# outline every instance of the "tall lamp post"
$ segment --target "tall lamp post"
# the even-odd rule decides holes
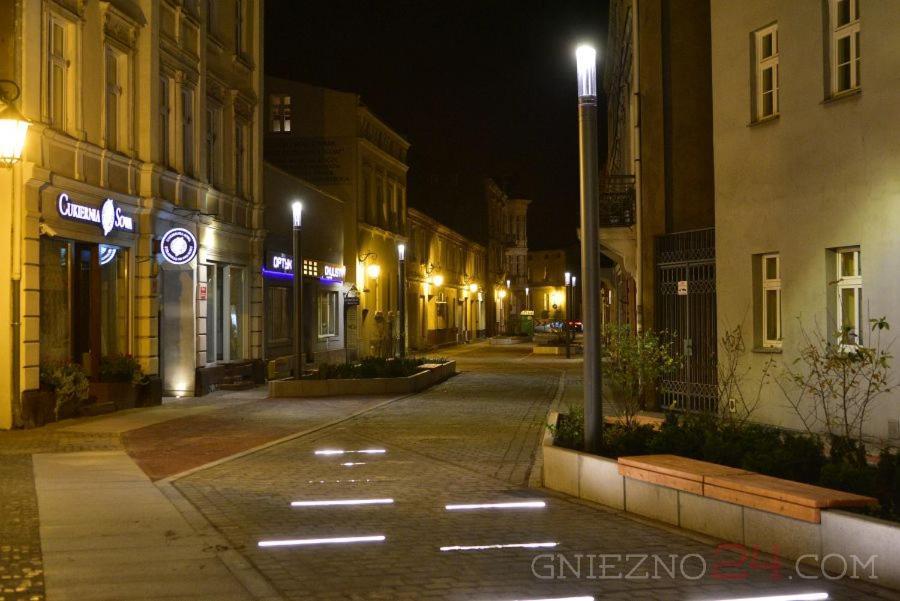
[[[293,228],[292,232],[293,236],[293,285],[294,331],[293,350],[296,368],[295,377],[299,379],[302,374],[303,359],[302,354],[303,350],[302,293],[303,285],[302,281],[303,275],[302,243],[301,232],[302,202],[296,201],[291,204]]]
[[[397,249],[399,265],[398,274],[398,308],[399,330],[399,357],[405,357],[406,338],[405,297],[406,269],[405,258],[405,245],[401,243],[397,245]]]
[[[571,273],[567,271],[564,275],[565,279],[565,297],[564,330],[566,345],[566,358],[571,358],[571,329],[570,325],[571,315],[571,282],[572,278]]]
[[[601,440],[603,423],[602,406],[601,323],[600,301],[598,188],[597,133],[596,50],[588,45],[581,45],[576,49],[580,159],[580,216],[582,284],[582,305],[584,329],[584,437],[586,451],[597,451]]]

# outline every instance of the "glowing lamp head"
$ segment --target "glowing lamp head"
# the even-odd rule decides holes
[[[433,283],[436,287],[440,287],[444,284],[444,279],[442,275],[438,274],[434,276],[433,277]]]
[[[366,267],[366,272],[369,278],[373,279],[377,279],[380,275],[380,266],[377,264],[372,264]]]
[[[574,288],[576,286],[577,278],[576,276],[572,276],[571,280],[571,284]]]
[[[302,203],[299,201],[294,201],[291,206],[293,222],[293,227],[297,228],[301,227],[302,208]]]
[[[578,85],[578,92],[579,98],[593,98],[596,102],[596,51],[591,45],[583,44],[577,47],[575,54],[577,63]]]
[[[571,284],[571,273],[569,272],[565,272],[564,276],[565,278],[565,285],[568,286]]]
[[[0,110],[0,166],[10,167],[21,159],[29,123],[5,96],[0,91],[0,102],[5,103],[5,107]]]
[[[500,291],[499,289],[498,295],[500,299],[504,299],[507,295],[507,293],[505,289],[501,289]]]
[[[403,244],[397,244],[398,259],[401,260],[401,261],[405,259],[405,245]]]
[[[506,281],[506,287],[509,288],[510,288],[511,282],[508,278]]]
[[[478,285],[475,283],[471,283],[469,286],[469,291],[473,293],[476,293],[478,290]]]
[[[530,291],[530,288],[529,287],[525,287],[525,294],[528,295]]]

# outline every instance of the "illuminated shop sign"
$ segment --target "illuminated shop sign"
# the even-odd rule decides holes
[[[163,235],[161,242],[161,251],[165,259],[169,262],[176,265],[182,265],[188,263],[193,260],[197,253],[197,240],[194,234],[190,231],[184,228],[172,228]]]
[[[99,264],[103,266],[109,263],[116,257],[117,251],[117,247],[101,244],[99,246]]]
[[[68,193],[59,193],[57,204],[58,213],[65,218],[77,221],[97,224],[101,229],[105,237],[114,229],[123,231],[134,232],[134,222],[132,217],[125,214],[113,199],[108,198],[98,207],[87,206],[70,200]]]
[[[317,278],[324,282],[335,283],[343,282],[346,272],[345,266],[341,265],[326,263],[314,260],[304,259],[304,275]],[[266,262],[262,270],[264,275],[272,277],[289,279],[293,277],[293,257],[284,253],[269,252],[266,256]]]

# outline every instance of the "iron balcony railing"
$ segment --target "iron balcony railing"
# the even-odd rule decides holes
[[[599,202],[599,209],[600,227],[629,227],[635,225],[635,179],[633,175],[611,175],[604,178],[601,182],[601,186]]]

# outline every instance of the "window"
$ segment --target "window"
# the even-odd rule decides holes
[[[830,36],[831,94],[838,94],[860,88],[860,37],[859,0],[829,0],[830,6]]]
[[[244,129],[242,125],[236,123],[235,130],[235,192],[239,197],[244,195],[245,168],[246,170],[245,162]]]
[[[837,287],[837,323],[841,344],[852,345],[862,344],[862,290],[863,286],[861,270],[860,251],[858,247],[841,249],[835,252],[836,259]]]
[[[272,95],[270,98],[270,109],[271,131],[278,133],[289,133],[291,130],[291,97],[288,95]]]
[[[338,310],[338,292],[331,290],[320,290],[318,298],[318,337],[331,337],[337,335]]]
[[[268,301],[266,313],[269,324],[269,342],[275,344],[285,344],[291,340],[291,311],[290,288],[282,286],[267,286]]]
[[[776,254],[769,254],[761,256],[762,296],[761,302],[762,312],[761,318],[762,329],[762,346],[769,348],[780,348],[782,344],[782,331],[781,308],[782,289],[780,267],[780,256]]]
[[[244,8],[242,0],[235,0],[235,8],[234,41],[235,53],[241,56],[244,52]]]
[[[67,54],[67,25],[52,17],[49,24],[48,73],[48,102],[47,106],[50,124],[54,127],[63,130],[67,128],[66,117],[68,108],[66,103],[69,71],[69,60]]]
[[[109,149],[116,150],[121,148],[119,141],[119,122],[121,109],[122,89],[119,74],[119,57],[114,49],[107,48],[106,55],[106,73],[105,116],[106,144]]]
[[[217,0],[206,0],[207,20],[207,33],[215,37],[216,31],[217,12],[216,10]]]
[[[160,163],[166,166],[170,166],[170,120],[171,116],[170,103],[170,79],[164,76],[160,78],[160,92],[159,113],[160,129],[159,133],[160,153]]]
[[[214,186],[218,186],[219,182],[219,176],[218,167],[220,154],[219,147],[219,137],[221,118],[221,112],[219,108],[209,107],[206,113],[207,117],[206,126],[206,178],[208,183]]]
[[[193,90],[187,87],[183,87],[181,91],[182,131],[182,172],[188,175],[193,174],[194,168],[194,123]]]
[[[755,119],[760,120],[777,115],[779,111],[779,45],[777,24],[759,30],[755,34],[755,56],[756,60],[755,79]]]
[[[309,277],[318,277],[318,262],[314,260],[304,259],[303,262],[303,275]]]

